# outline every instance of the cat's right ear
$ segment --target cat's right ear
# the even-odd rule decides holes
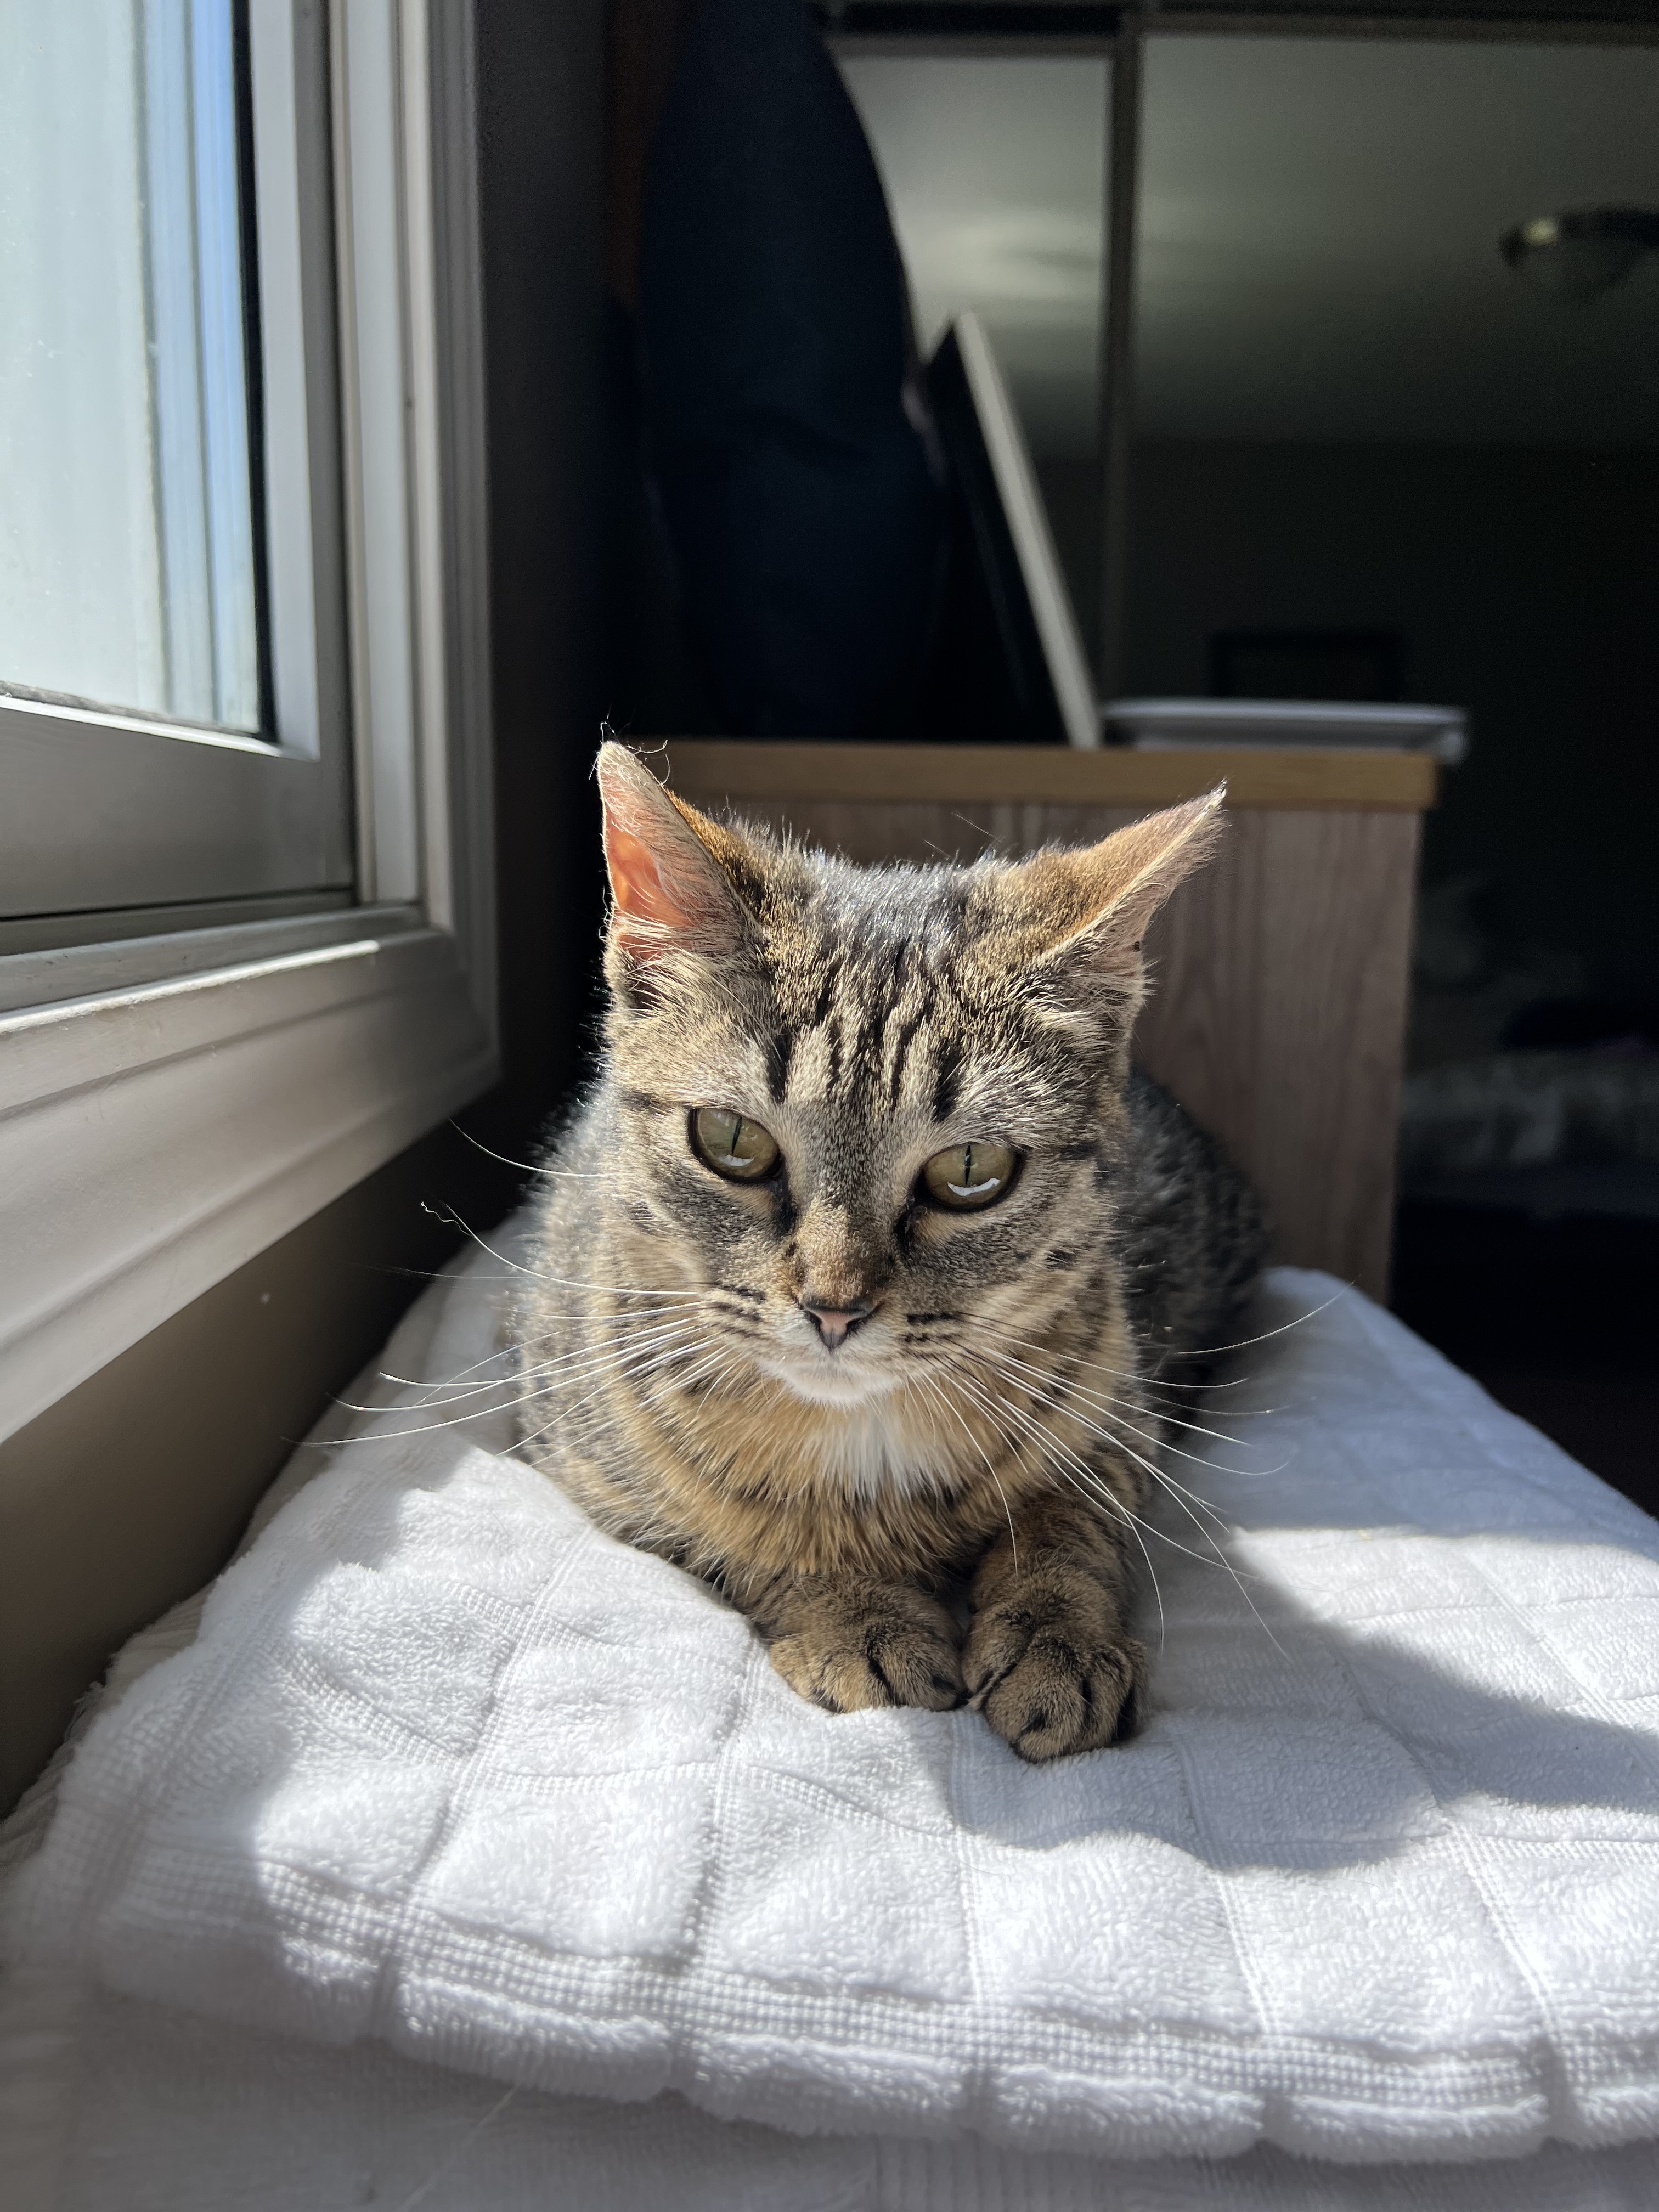
[[[647,965],[675,951],[717,955],[732,951],[742,939],[744,917],[728,876],[714,856],[702,832],[718,836],[717,829],[667,791],[641,760],[619,744],[607,741],[598,756],[597,774],[603,808],[604,848],[611,894],[611,939],[635,963]]]

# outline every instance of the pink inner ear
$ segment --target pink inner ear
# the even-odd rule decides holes
[[[598,774],[603,811],[604,848],[613,902],[611,928],[614,939],[635,960],[648,960],[679,946],[712,953],[734,945],[741,927],[731,885],[708,845],[717,830],[672,798],[642,765],[613,744],[605,744],[599,754]]]
[[[634,957],[646,961],[668,951],[675,942],[708,948],[712,939],[720,935],[724,915],[709,886],[675,870],[672,855],[664,855],[607,811],[605,830],[605,851],[614,903],[613,927]]]
[[[606,821],[605,850],[617,916],[632,950],[643,957],[665,949],[666,933],[690,932],[697,918],[672,896],[664,881],[655,855],[640,838],[612,819]],[[641,926],[635,931],[625,928],[628,921]]]
[[[686,926],[690,918],[676,907],[663,883],[654,858],[647,845],[630,831],[612,822],[606,824],[605,854],[614,900],[618,911],[632,917],[672,927]]]

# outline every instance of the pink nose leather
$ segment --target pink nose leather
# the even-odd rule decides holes
[[[804,1310],[817,1326],[822,1340],[827,1349],[833,1351],[838,1348],[853,1328],[867,1318],[875,1310],[873,1302],[860,1300],[844,1309],[823,1306],[807,1297],[799,1301]]]

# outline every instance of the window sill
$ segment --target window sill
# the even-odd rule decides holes
[[[12,1433],[175,1312],[487,1088],[498,1073],[494,1043],[454,939],[407,908],[357,911],[81,949],[55,957],[64,992],[38,1004],[43,955],[0,963],[13,1011],[0,1016],[0,1437]]]

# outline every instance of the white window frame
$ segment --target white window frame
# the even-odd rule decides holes
[[[337,195],[331,191],[330,43],[326,21],[285,0],[250,0],[249,37],[263,406],[260,411],[268,624],[264,642],[275,728],[255,737],[122,710],[0,695],[0,915],[9,919],[250,897],[349,895],[354,876],[346,585],[341,538],[343,422],[338,362],[343,328],[335,291]]]
[[[251,0],[268,434],[268,535],[277,744],[9,700],[0,711],[0,884],[14,920],[0,926],[0,1437],[10,1434],[148,1332],[488,1087],[499,1073],[495,1012],[483,387],[471,11],[419,0],[332,0],[326,11],[330,137],[308,148],[291,74],[319,19],[301,0]],[[306,252],[305,203],[332,209],[332,296],[319,299]]]

